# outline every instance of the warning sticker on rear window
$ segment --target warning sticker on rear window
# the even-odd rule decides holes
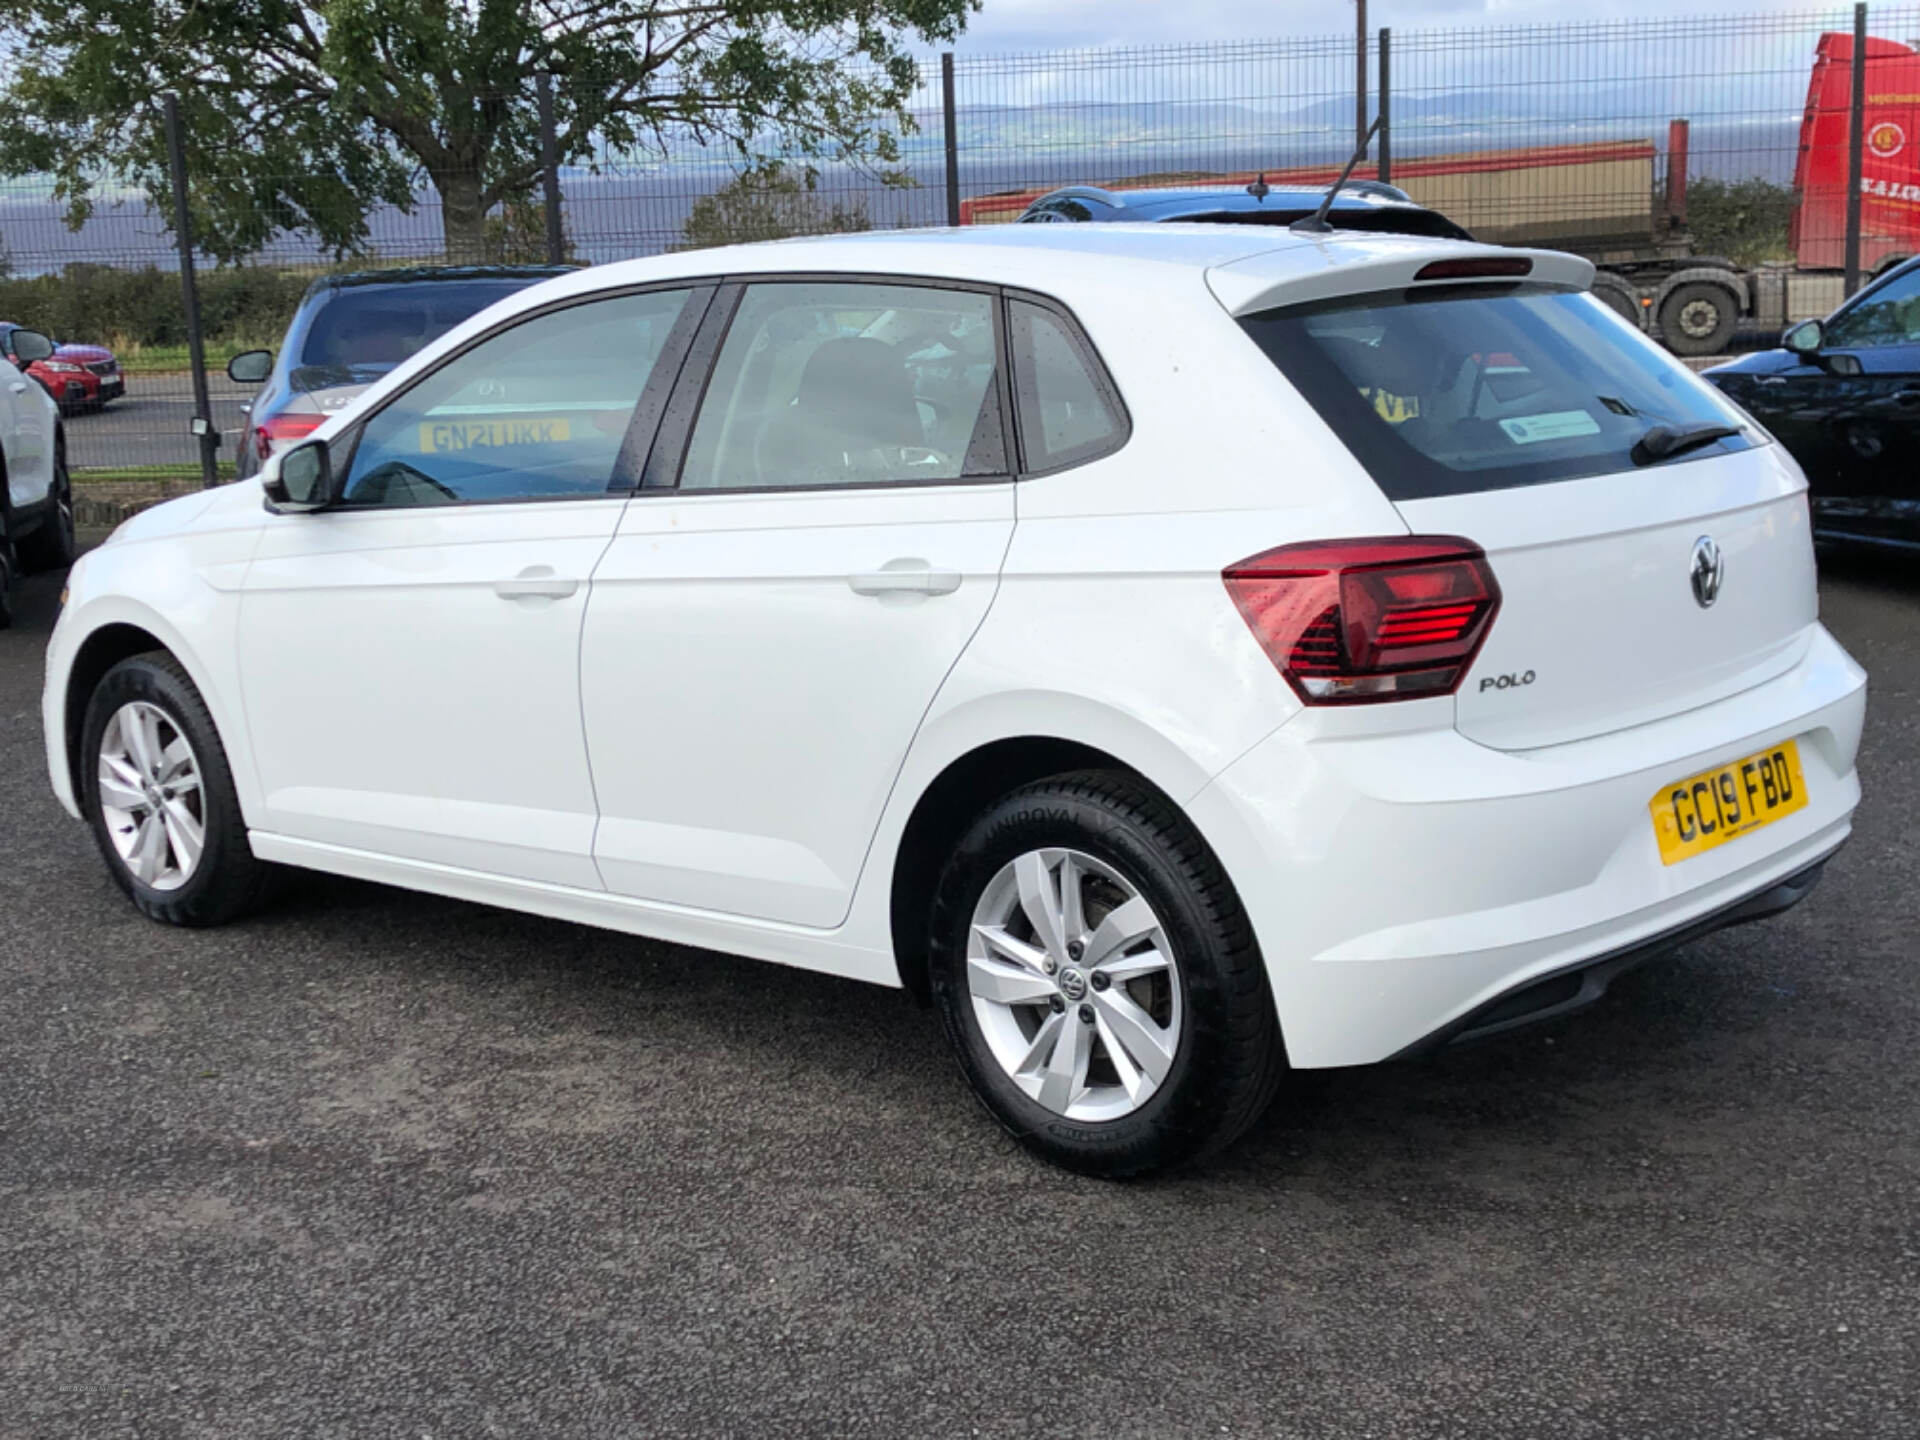
[[[1600,424],[1586,410],[1570,410],[1503,419],[1498,422],[1501,428],[1515,444],[1524,444],[1600,434]]]

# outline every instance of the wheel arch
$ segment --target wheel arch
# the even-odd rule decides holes
[[[142,653],[164,652],[184,670],[206,704],[234,772],[243,810],[247,809],[247,787],[238,769],[231,727],[223,713],[218,689],[210,684],[203,666],[178,634],[160,618],[138,607],[118,606],[98,617],[74,646],[61,683],[60,733],[65,769],[77,805],[84,792],[81,769],[81,736],[88,704],[101,679],[119,662]]]
[[[1128,743],[1126,732],[1110,724],[1099,729],[1058,727],[971,735],[967,744],[942,748],[943,761],[922,764],[923,781],[907,789],[914,797],[891,853],[887,917],[891,946],[900,984],[922,1002],[929,997],[926,922],[941,871],[965,827],[991,803],[1014,788],[1054,775],[1085,769],[1109,770],[1129,776],[1185,815],[1184,801],[1203,788],[1210,776],[1189,757],[1161,755],[1149,746]]]

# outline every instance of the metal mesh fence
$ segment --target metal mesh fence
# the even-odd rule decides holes
[[[1609,264],[1711,249],[1747,272],[1779,271],[1796,311],[1816,313],[1842,298],[1849,137],[1847,68],[1855,15],[1852,7],[1805,13],[1540,26],[1382,32],[1369,42],[1367,114],[1380,114],[1384,134],[1360,176],[1380,174],[1489,241],[1568,245]],[[590,263],[793,232],[1013,221],[1036,196],[1061,185],[1246,184],[1326,183],[1353,148],[1356,114],[1354,37],[1346,35],[1212,45],[954,57],[948,131],[938,58],[928,61],[890,164],[795,163],[773,176],[747,171],[732,147],[670,132],[656,145],[623,150],[604,144],[560,174],[559,205],[567,259]],[[128,377],[125,397],[69,423],[70,449],[79,468],[193,463],[177,253],[166,215],[123,176],[100,175],[86,223],[71,229],[49,178],[0,178],[0,318],[114,348]],[[422,174],[407,205],[375,204],[351,253],[331,253],[299,226],[277,229],[239,264],[202,263],[199,290],[211,372],[244,345],[275,346],[310,280],[327,270],[458,261],[529,262],[549,257],[541,189],[489,210],[480,234],[451,235],[442,195]],[[1865,271],[1920,244],[1920,53],[1920,4],[1874,5],[1867,11],[1871,61],[1905,77],[1878,94],[1870,71],[1868,161],[1858,257]],[[245,390],[215,375],[214,415],[230,457],[246,437]],[[238,182],[218,173],[189,176],[196,193]]]

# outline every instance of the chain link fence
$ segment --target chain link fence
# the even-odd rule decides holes
[[[1036,196],[1066,184],[1126,189],[1157,184],[1327,184],[1353,150],[1358,115],[1383,123],[1361,175],[1387,179],[1490,241],[1558,245],[1588,253],[1622,282],[1607,298],[1662,333],[1662,285],[1705,256],[1738,278],[1741,333],[1752,341],[1781,318],[1829,310],[1859,276],[1920,246],[1920,4],[1872,5],[1797,14],[1385,32],[1368,37],[1368,95],[1357,98],[1353,35],[1150,48],[948,57],[928,62],[889,162],[748,165],[735,147],[671,133],[651,148],[597,146],[589,162],[560,169],[556,182],[472,208],[486,176],[441,178],[456,207],[422,174],[407,204],[374,204],[359,243],[333,254],[299,226],[280,228],[238,263],[196,262],[211,417],[228,463],[247,438],[246,388],[227,381],[221,367],[239,349],[276,346],[309,283],[329,271],[446,263],[604,262],[681,248],[812,232],[1014,220]],[[121,178],[102,175],[85,222],[73,227],[50,179],[0,179],[0,319],[110,350],[125,392],[96,409],[82,377],[67,428],[73,466],[105,483],[200,483],[179,256],[168,212]],[[1865,33],[1866,107],[1851,105],[1856,25]],[[214,193],[233,177],[189,173],[189,196]]]

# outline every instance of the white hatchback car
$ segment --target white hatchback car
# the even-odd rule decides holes
[[[1629,962],[1797,901],[1850,830],[1865,676],[1819,624],[1805,485],[1792,460],[1752,421],[1585,293],[1591,266],[1569,256],[1434,240],[1225,227],[1030,227],[848,237],[671,255],[568,274],[503,300],[416,356],[252,481],[149,510],[80,562],[49,651],[44,716],[53,785],[141,911],[174,924],[217,924],[259,900],[276,865],[331,871],[894,985],[932,997],[980,1098],[1021,1141],[1062,1164],[1105,1175],[1140,1171],[1223,1144],[1254,1121],[1285,1069],[1376,1062],[1573,1009]]]

